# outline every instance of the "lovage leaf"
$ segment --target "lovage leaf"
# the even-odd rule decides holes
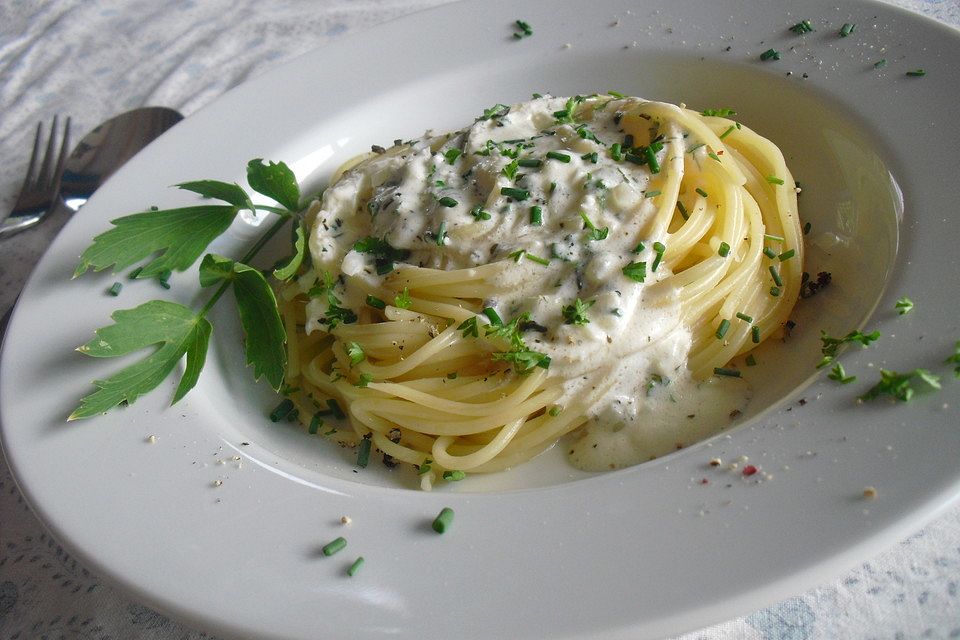
[[[299,187],[294,174],[284,162],[264,164],[263,159],[254,159],[249,162],[247,168],[247,179],[252,189],[271,198],[289,210],[296,212],[299,208],[300,194]]]
[[[69,416],[68,421],[104,413],[122,403],[132,404],[140,396],[156,388],[170,373],[186,353],[187,365],[173,399],[174,403],[181,399],[196,383],[204,363],[212,327],[208,321],[187,307],[171,302],[154,300],[132,309],[119,310],[111,314],[115,324],[97,330],[95,338],[78,348],[80,352],[95,357],[117,357],[155,345],[160,345],[151,355],[106,379],[93,381],[97,391],[82,398],[77,409]]]
[[[254,377],[257,381],[263,376],[274,389],[280,389],[283,383],[287,355],[285,346],[286,334],[273,291],[260,271],[248,265],[210,254],[204,258],[200,268],[201,285],[208,286],[222,280],[232,281],[242,327],[245,333],[245,343],[246,363],[254,367]]]
[[[294,227],[294,252],[283,266],[276,269],[273,272],[274,277],[281,281],[285,281],[293,277],[297,272],[305,257],[305,231],[303,223],[301,222]]]
[[[239,209],[235,206],[219,205],[202,205],[169,210],[141,212],[113,220],[114,228],[95,237],[92,244],[81,255],[80,262],[74,273],[75,278],[92,268],[97,272],[112,266],[115,273],[159,252],[160,254],[144,266],[138,278],[151,278],[172,270],[183,271],[190,267],[213,240],[227,229],[233,221]]]
[[[194,192],[204,197],[222,200],[239,208],[253,210],[253,205],[246,191],[236,184],[213,180],[203,180],[201,181],[193,181],[177,184],[178,188]]]

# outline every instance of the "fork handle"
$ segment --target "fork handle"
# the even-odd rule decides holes
[[[0,223],[0,240],[4,239],[30,227],[40,220],[42,216],[39,214],[25,214],[27,215],[9,216]]]

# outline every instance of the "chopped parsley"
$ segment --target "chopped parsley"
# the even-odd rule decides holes
[[[625,276],[634,281],[640,283],[644,282],[646,275],[646,262],[631,262],[623,267],[622,271]]]
[[[356,342],[349,342],[346,346],[345,350],[350,361],[351,368],[363,361],[366,357],[365,353],[361,345]]]
[[[847,375],[842,364],[837,363],[832,369],[828,376],[829,379],[834,380],[842,384],[848,384],[853,382],[856,380],[856,376]]]
[[[378,238],[370,236],[354,243],[353,249],[359,253],[370,254],[374,256],[376,270],[378,275],[384,275],[389,272],[393,271],[395,262],[400,262],[409,258],[411,252],[407,249],[399,249],[392,247],[385,238]]]
[[[879,339],[880,333],[877,329],[869,334],[865,334],[858,330],[852,331],[840,338],[835,338],[828,335],[825,331],[821,330],[821,338],[823,359],[818,363],[817,368],[821,368],[828,365],[833,362],[837,355],[837,351],[841,345],[849,343],[857,343],[864,347],[868,346],[873,342]]]
[[[872,400],[885,395],[895,400],[905,402],[909,401],[918,389],[913,386],[920,383],[919,389],[941,389],[939,377],[924,369],[919,368],[905,373],[882,369],[880,370],[881,380],[861,396],[861,400]]]
[[[412,303],[411,297],[409,291],[406,286],[403,291],[394,298],[394,304],[397,308],[404,309],[409,309]]]
[[[909,298],[904,296],[896,301],[895,307],[899,315],[905,315],[913,310],[915,304]]]
[[[565,324],[569,324],[581,326],[589,323],[590,321],[587,315],[588,310],[594,305],[595,301],[591,300],[586,301],[576,298],[573,304],[564,306],[561,311]]]

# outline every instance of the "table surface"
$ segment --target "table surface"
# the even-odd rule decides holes
[[[47,0],[0,3],[0,159],[0,213],[11,209],[24,174],[35,123],[59,113],[73,116],[75,139],[110,115],[143,105],[169,105],[188,116],[233,86],[303,52],[397,16],[440,4],[449,0],[133,0]],[[960,507],[954,507],[913,535],[829,583],[742,617],[683,636],[683,640],[706,639],[800,640],[810,638],[960,638]],[[4,460],[0,455],[0,638],[104,638],[193,640],[212,636],[175,622],[133,600],[78,563],[49,536],[23,500]],[[0,244],[0,313],[12,305],[36,261],[65,220],[54,219]],[[895,4],[960,28],[960,0],[893,0]]]

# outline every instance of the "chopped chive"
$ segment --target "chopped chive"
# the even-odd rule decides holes
[[[437,232],[435,235],[435,241],[438,246],[443,246],[447,236],[446,229],[446,221],[441,221]]]
[[[645,193],[645,198],[652,198],[661,195],[661,191],[659,190],[653,190]]]
[[[784,242],[784,238],[780,236],[772,234],[764,234],[764,238],[771,241],[776,242]]]
[[[502,196],[503,195],[514,199],[520,201],[526,200],[529,196],[529,191],[523,189],[507,187],[503,187],[500,192]]]
[[[753,323],[753,319],[752,316],[750,316],[741,312],[737,312],[735,315],[737,318],[749,323]]]
[[[555,405],[549,409],[548,413],[551,417],[555,417],[559,415],[562,411],[562,409],[559,405]]]
[[[338,537],[322,547],[322,551],[325,556],[331,556],[337,553],[346,547],[347,543],[346,539],[342,537]]]
[[[651,173],[657,174],[661,171],[660,165],[653,150],[651,146],[646,147],[644,152],[648,164],[650,168]]]
[[[755,360],[754,354],[750,353],[752,354],[748,354],[745,360],[746,365],[751,367],[756,365],[757,363],[756,358]]]
[[[441,534],[445,533],[452,523],[454,515],[454,511],[448,507],[444,507],[439,513],[433,521],[432,526],[433,530],[438,533]]]
[[[365,559],[361,556],[355,560],[347,570],[348,576],[353,577],[357,573],[364,563]]]
[[[647,162],[646,158],[633,153],[627,152],[624,157],[627,161],[638,165],[642,165]]]
[[[548,151],[545,156],[549,159],[557,160],[564,163],[569,163],[571,159],[571,156],[567,154],[555,151]]]
[[[783,287],[783,282],[778,271],[774,265],[770,265],[769,268],[772,278],[777,287]]]
[[[457,200],[449,196],[445,196],[437,200],[439,204],[444,207],[451,208],[455,207],[459,204]]]
[[[730,325],[730,321],[727,319],[722,319],[717,329],[715,334],[718,339],[722,339],[726,334],[729,329]]]
[[[159,284],[165,289],[170,289],[171,287],[169,280],[172,275],[172,271],[168,270],[161,273],[158,278]]]
[[[536,226],[541,226],[543,223],[542,212],[542,208],[537,205],[533,205],[530,210],[530,223]]]
[[[775,60],[780,60],[781,53],[772,48],[770,48],[762,53],[760,56],[760,61]]]
[[[443,154],[446,161],[450,164],[454,164],[457,158],[461,155],[462,151],[457,148],[450,148]]]
[[[789,30],[798,35],[801,35],[810,32],[814,30],[811,24],[808,20],[803,20],[790,27]]]
[[[782,253],[778,256],[778,261],[783,262],[795,256],[795,252],[794,248],[789,250]]]
[[[366,300],[366,304],[371,307],[382,310],[386,308],[386,303],[382,300],[372,295],[367,295]]]
[[[631,252],[635,254],[638,254],[644,251],[645,247],[646,246],[642,243],[644,242],[639,242],[634,248]]]
[[[596,164],[598,161],[598,152],[589,152],[581,156],[581,159]]]
[[[771,287],[771,288],[769,292],[772,297],[779,297],[781,293],[781,289],[776,286]]]
[[[751,328],[751,339],[753,343],[758,344],[760,343],[760,327],[756,325]]]
[[[718,162],[722,162],[721,161],[719,157],[714,151],[710,150],[708,152],[708,156]]]
[[[118,296],[123,286],[121,282],[114,282],[107,292],[109,295],[114,297]]]
[[[922,77],[926,75],[926,72],[922,69],[907,71],[905,75],[909,77]]]
[[[777,253],[771,248],[769,247],[765,247],[763,251],[764,255],[771,259],[775,259],[777,257]]]
[[[708,193],[701,188],[697,187],[695,190],[698,194],[705,198],[708,197]]]
[[[275,423],[285,418],[294,410],[294,402],[288,398],[286,398],[278,404],[276,408],[269,415],[271,422]]]
[[[528,252],[524,252],[524,257],[527,259],[539,264],[546,266],[550,263],[549,259],[544,258],[535,255]]]
[[[677,207],[680,213],[684,220],[689,220],[689,215],[688,211],[681,201],[677,200]]]
[[[315,435],[323,424],[322,416],[322,412],[316,412],[313,416],[310,423],[308,427],[308,433]]]
[[[140,274],[143,270],[143,267],[138,267],[134,269],[128,274],[128,279],[134,279],[138,278]]]
[[[489,320],[492,325],[496,325],[498,326],[503,325],[503,321],[497,313],[496,310],[491,307],[487,307],[482,310],[482,312]]]
[[[466,476],[465,472],[461,470],[451,470],[447,471],[444,471],[442,475],[443,479],[449,481],[459,481],[463,480]]]
[[[887,62],[887,60],[885,59],[881,59],[874,63],[873,68],[878,69],[886,66]]]
[[[655,242],[653,246],[655,253],[655,258],[653,263],[651,267],[651,272],[656,272],[661,262],[664,253],[666,249],[665,245],[659,242]]]
[[[630,149],[634,147],[634,136],[631,134],[626,134],[623,140],[622,147],[626,149]]]
[[[610,155],[613,160],[618,162],[623,159],[622,148],[620,143],[613,143],[610,148]]]
[[[327,400],[327,404],[330,409],[335,417],[339,419],[344,419],[346,416],[336,399],[331,398]]]
[[[840,37],[846,37],[853,33],[856,27],[856,25],[852,23],[844,23],[839,32]]]
[[[775,176],[766,176],[766,181],[769,183],[778,185],[782,185],[784,184],[784,180]]]
[[[538,168],[542,166],[542,160],[535,158],[525,158],[518,160],[519,167],[532,168]]]
[[[372,444],[370,437],[365,437],[360,440],[358,451],[356,466],[363,468],[367,467],[369,462]]]
[[[717,367],[713,369],[715,375],[721,376],[732,377],[741,377],[741,372],[736,369]]]
[[[525,21],[519,19],[515,21],[516,28],[520,30],[513,34],[514,38],[519,39],[530,36],[534,33],[530,25]]]
[[[718,249],[718,254],[722,257],[728,257],[730,250],[730,245],[726,242],[721,242]]]
[[[719,136],[719,140],[724,138],[736,129],[736,125],[731,125]]]

